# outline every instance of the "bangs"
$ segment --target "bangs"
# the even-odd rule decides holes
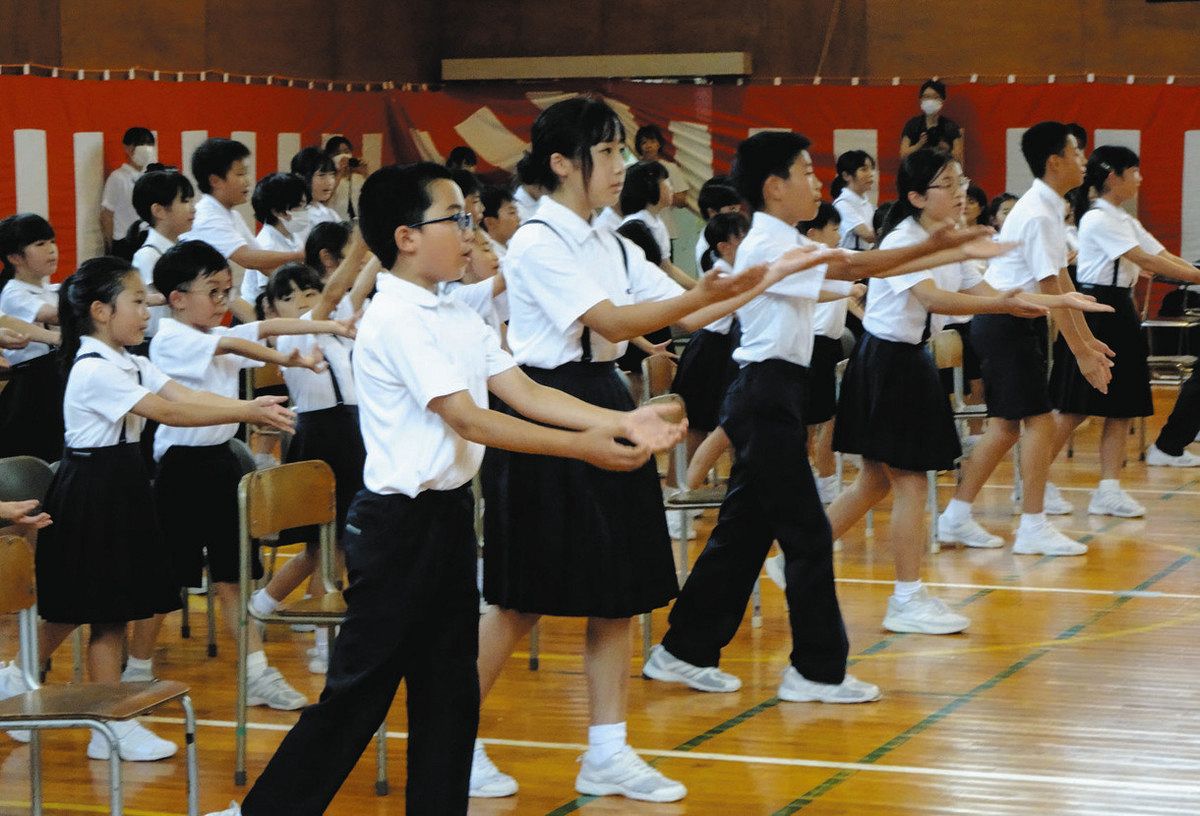
[[[13,225],[17,245],[20,249],[39,241],[55,240],[55,233],[50,223],[40,215],[29,213],[15,216]]]
[[[585,150],[597,144],[614,141],[625,142],[626,132],[624,125],[613,109],[603,102],[598,100],[590,100],[590,104],[584,109],[581,124],[583,134],[586,140]]]

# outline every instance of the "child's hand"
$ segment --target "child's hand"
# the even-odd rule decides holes
[[[0,502],[0,518],[10,522],[15,527],[24,528],[23,532],[41,529],[50,525],[52,521],[49,515],[43,512],[35,515],[28,515],[39,506],[40,502],[36,500],[26,500],[13,502]]]
[[[687,419],[677,420],[679,404],[661,403],[656,405],[647,405],[625,414],[619,429],[620,435],[636,445],[646,447],[654,451],[668,450],[680,441],[687,432]]]
[[[1000,242],[994,241],[989,238],[977,238],[960,246],[961,251],[970,258],[984,260],[1008,253],[1020,245],[1016,242]]]
[[[731,275],[724,275],[716,270],[711,270],[700,278],[696,288],[703,292],[709,302],[717,302],[734,297],[754,287],[760,283],[768,269],[764,264],[748,268],[737,274]]]
[[[283,431],[290,432],[294,429],[296,414],[282,404],[288,399],[282,396],[261,396],[247,403],[250,410],[246,421],[250,424],[272,427]]]
[[[1023,297],[1023,290],[1015,289],[998,294],[998,298],[1006,313],[1018,317],[1030,319],[1044,316],[1048,313],[1048,309]]]
[[[30,343],[29,338],[25,335],[13,330],[5,328],[0,328],[0,347],[7,349],[21,349],[26,347]]]
[[[975,226],[959,229],[955,224],[951,223],[942,227],[931,234],[930,239],[939,250],[957,248],[981,238],[989,238],[995,233],[990,227],[980,226]],[[993,257],[985,255],[983,257]]]
[[[644,446],[630,446],[617,441],[611,428],[594,428],[579,432],[579,459],[602,469],[617,471],[631,471],[636,470],[645,464],[652,454],[652,449]]]
[[[852,300],[860,300],[867,295],[868,288],[866,284],[860,283],[853,283],[849,297]]]
[[[1113,307],[1105,304],[1099,303],[1094,297],[1077,292],[1070,292],[1058,296],[1058,305],[1064,308],[1068,308],[1084,312],[1107,313],[1116,311]]]
[[[335,335],[345,337],[349,339],[355,339],[357,330],[356,325],[361,318],[363,313],[361,309],[356,311],[351,317],[339,320],[330,321],[335,328],[330,333]]]
[[[317,373],[321,373],[328,369],[328,365],[319,347],[314,347],[313,352],[307,356],[300,353],[299,349],[294,349],[282,364],[288,367],[297,367],[306,368]]]
[[[645,351],[650,356],[664,356],[676,361],[679,359],[678,355],[669,350],[674,341],[670,339],[661,343],[648,345]]]

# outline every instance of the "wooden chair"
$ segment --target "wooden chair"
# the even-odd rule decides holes
[[[117,735],[110,724],[146,715],[168,703],[179,701],[184,713],[189,816],[199,814],[198,773],[195,720],[188,687],[181,683],[170,681],[139,683],[90,683],[44,686],[38,682],[36,592],[33,549],[21,536],[0,535],[0,614],[18,614],[22,671],[30,691],[0,701],[0,730],[27,730],[31,732],[30,755],[31,813],[38,816],[43,813],[40,730],[90,728],[101,734],[109,742],[110,812],[119,816],[124,812],[122,777]]]
[[[305,599],[278,609],[271,615],[253,617],[263,623],[311,624],[330,628],[332,645],[332,629],[345,619],[346,607],[333,566],[336,531],[336,488],[333,472],[325,462],[309,460],[246,473],[239,484],[238,500],[240,520],[238,638],[235,785],[246,785],[247,663],[251,584],[251,548],[257,540],[286,529],[311,526],[319,527],[321,574],[329,591],[321,597]],[[377,766],[376,793],[381,796],[388,795],[386,732],[386,719],[377,732]]]

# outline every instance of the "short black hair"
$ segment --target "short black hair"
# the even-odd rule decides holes
[[[28,246],[40,241],[55,241],[55,233],[50,223],[43,216],[33,213],[18,213],[0,220],[0,261],[3,265],[3,273],[0,277],[0,287],[15,275],[15,270],[9,265],[8,256],[13,254],[22,255]]]
[[[307,203],[309,196],[308,186],[301,176],[291,173],[271,173],[259,180],[254,189],[251,199],[251,203],[256,219],[265,224],[276,226],[279,220],[275,213],[289,211]]]
[[[481,199],[483,206],[484,217],[498,217],[498,211],[505,204],[514,200],[512,192],[503,187],[495,186],[486,186],[481,193]]]
[[[481,186],[477,177],[471,172],[462,168],[458,168],[448,167],[452,179],[459,187],[464,197],[474,194],[480,194],[481,190]]]
[[[660,204],[661,193],[660,182],[669,177],[666,168],[657,161],[640,161],[628,168],[620,195],[619,204],[622,214],[631,215],[652,205]]]
[[[816,214],[812,219],[800,222],[797,227],[800,233],[806,235],[809,230],[821,230],[831,223],[840,225],[842,220],[840,213],[831,203],[821,200]]]
[[[933,89],[943,101],[947,98],[947,92],[946,85],[942,82],[932,78],[925,81],[920,87],[918,94],[919,97],[923,95],[926,89]]]
[[[478,158],[476,153],[471,147],[461,145],[453,148],[448,155],[446,162],[446,166],[451,169],[462,169],[465,165],[476,166],[478,163]]]
[[[305,242],[305,263],[319,270],[324,268],[320,256],[320,251],[325,250],[339,260],[343,257],[344,249],[349,240],[351,232],[349,224],[340,222],[321,222],[313,227]]]
[[[708,246],[701,258],[701,270],[706,272],[711,269],[716,259],[718,245],[735,237],[745,236],[750,228],[750,222],[742,212],[723,213],[719,212],[706,223],[703,235]]]
[[[183,174],[175,170],[152,170],[142,174],[134,184],[132,195],[132,203],[140,219],[152,226],[156,225],[152,210],[154,204],[170,207],[178,196],[183,201],[188,201],[195,197],[195,191],[189,179]]]
[[[224,138],[209,138],[200,144],[193,153],[191,161],[192,174],[200,191],[207,194],[213,192],[209,176],[226,177],[235,162],[246,159],[250,154],[250,150],[241,142]]]
[[[367,246],[385,268],[390,269],[395,265],[398,253],[393,234],[399,226],[419,222],[432,203],[429,187],[437,179],[452,180],[450,171],[441,165],[430,162],[419,162],[413,164],[388,166],[373,172],[363,184],[359,199],[359,226]]]
[[[707,219],[712,217],[709,213],[718,214],[726,206],[740,205],[742,200],[736,189],[732,186],[727,177],[720,177],[725,183],[713,183],[712,178],[702,186],[698,194],[698,207],[703,217]]]
[[[663,261],[662,253],[657,241],[644,222],[635,219],[622,223],[615,232],[633,242],[643,250],[648,261],[657,265]]]
[[[1043,121],[1032,126],[1022,135],[1021,146],[1022,152],[1033,175],[1040,180],[1045,175],[1047,162],[1050,156],[1060,154],[1066,149],[1067,139],[1072,133],[1067,125],[1056,121]]]
[[[985,191],[977,185],[971,184],[968,188],[966,194],[967,198],[975,202],[979,208],[980,212],[976,220],[976,224],[981,225],[987,225],[987,217],[988,199]]]
[[[216,249],[204,241],[196,240],[186,240],[178,243],[167,250],[156,263],[153,270],[153,283],[156,290],[167,297],[173,291],[181,290],[191,282],[204,277],[209,277],[229,267],[224,256]]]
[[[306,181],[311,182],[312,176],[319,172],[326,172],[331,173],[336,172],[336,167],[331,157],[319,148],[315,147],[305,147],[293,156],[290,163],[291,172],[303,177]]]
[[[558,153],[580,164],[585,183],[590,180],[593,169],[591,147],[602,142],[625,140],[624,125],[613,109],[599,99],[581,96],[557,102],[541,112],[533,124],[531,132],[531,149],[527,159],[518,164],[518,173],[523,183],[540,185],[550,193],[559,187],[559,179],[550,166],[551,155]]]
[[[288,262],[276,269],[269,279],[265,288],[265,293],[269,302],[273,305],[279,300],[291,294],[294,288],[300,291],[313,290],[320,292],[324,289],[320,274],[313,268],[305,263],[297,262]]]
[[[642,145],[645,140],[652,139],[658,142],[660,147],[660,152],[664,151],[667,145],[666,140],[662,131],[657,125],[651,124],[647,124],[642,126],[636,131],[634,141],[635,152],[640,156],[642,152]]]
[[[1077,143],[1081,150],[1086,149],[1088,142],[1088,137],[1086,129],[1078,123],[1071,122],[1066,124],[1068,131],[1075,136]]]
[[[336,135],[329,138],[324,145],[324,152],[332,157],[342,146],[349,147],[353,152],[353,144],[348,138],[343,135]]]
[[[764,207],[763,186],[769,177],[774,176],[787,180],[790,176],[790,168],[800,154],[810,146],[811,142],[806,136],[790,131],[765,131],[753,135],[739,144],[734,161],[732,175],[737,191],[755,212]]]
[[[152,145],[156,144],[156,139],[152,131],[145,127],[135,126],[127,129],[124,133],[122,139],[122,144],[131,147],[145,145]]]

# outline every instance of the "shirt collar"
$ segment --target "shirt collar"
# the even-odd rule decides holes
[[[538,202],[538,206],[534,218],[542,220],[549,224],[566,237],[570,238],[578,244],[583,244],[595,231],[593,224],[583,219],[579,215],[555,200],[549,195],[545,195]]]
[[[764,233],[772,240],[785,240],[795,243],[798,238],[802,237],[794,225],[790,225],[778,218],[764,211],[756,211],[753,215],[751,226],[752,230],[757,229]]]
[[[175,242],[172,241],[156,229],[153,228],[148,231],[145,244],[160,249],[164,251],[174,246]]]
[[[1065,218],[1065,214],[1066,200],[1041,179],[1035,179],[1030,190],[1049,206],[1053,207],[1057,206],[1060,210],[1063,217]]]
[[[378,294],[390,297],[396,297],[414,304],[425,307],[437,307],[441,301],[438,295],[422,287],[402,279],[391,273],[382,273],[378,276],[377,285]]]
[[[1122,219],[1131,218],[1130,214],[1125,210],[1101,197],[1096,199],[1093,203],[1093,206],[1106,212],[1110,215]]]
[[[91,353],[97,353],[106,360],[116,365],[123,370],[132,371],[138,367],[132,357],[124,350],[118,351],[107,344],[91,336],[84,335],[80,341],[80,347],[76,359],[81,355]]]

